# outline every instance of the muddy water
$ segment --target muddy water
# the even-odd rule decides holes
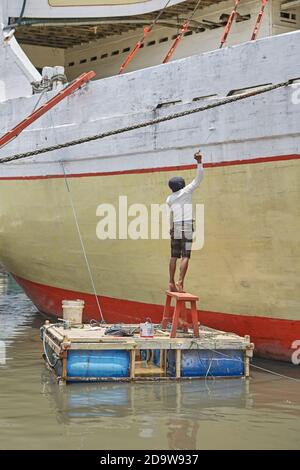
[[[299,382],[273,376],[253,367],[251,380],[214,380],[185,383],[114,384],[96,385],[76,384],[65,386],[58,386],[52,376],[45,368],[41,357],[42,349],[39,337],[39,327],[44,321],[23,293],[7,277],[1,277],[0,285],[0,449],[202,449],[300,449],[300,367],[268,361],[255,361],[255,364],[299,379]]]

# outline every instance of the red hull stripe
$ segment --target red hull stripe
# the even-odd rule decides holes
[[[135,169],[120,171],[110,171],[104,172],[84,173],[68,174],[67,176],[71,178],[101,176],[123,175],[130,174],[138,174],[158,172],[176,171],[189,170],[197,167],[193,163],[188,165],[185,165],[162,167]],[[211,168],[227,166],[233,166],[247,164],[267,163],[279,161],[295,160],[300,159],[300,154],[293,154],[289,155],[284,155],[265,157],[259,157],[239,160],[205,163],[204,168]],[[64,178],[64,174],[54,174],[52,175],[46,175],[24,176],[0,177],[0,180],[28,180],[45,179]]]
[[[199,320],[205,325],[218,329],[234,332],[240,335],[249,334],[255,345],[255,353],[264,357],[288,361],[290,362],[292,355],[295,351],[292,347],[292,343],[296,340],[300,340],[300,321],[277,319],[266,317],[251,316],[199,310]],[[40,311],[46,314],[57,317],[62,317],[61,303],[63,299],[74,300],[79,298],[85,301],[84,319],[85,323],[93,319],[99,320],[99,313],[95,299],[92,294],[81,293],[40,284],[26,280],[15,275],[16,280]],[[150,316],[153,322],[160,323],[162,318],[163,306],[107,297],[98,296],[103,310],[105,320],[110,323],[124,322],[129,323],[138,323]]]

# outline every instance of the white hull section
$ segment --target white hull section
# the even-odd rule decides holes
[[[119,128],[188,109],[207,103],[211,99],[219,99],[233,91],[297,78],[300,73],[300,32],[295,32],[204,54],[144,70],[93,82],[61,103],[0,151],[2,157],[28,151]],[[0,177],[14,177],[59,174],[61,170],[60,160],[66,161],[67,174],[114,171],[188,164],[194,149],[201,146],[206,156],[206,163],[240,160],[258,157],[298,153],[300,110],[297,83],[284,88],[208,111],[119,135],[53,152],[0,167]],[[31,113],[39,97],[33,96],[3,103],[0,107],[1,135]],[[49,93],[42,97],[45,101],[55,93]]]

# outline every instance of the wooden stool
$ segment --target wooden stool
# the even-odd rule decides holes
[[[187,331],[187,315],[185,302],[189,302],[191,306],[191,311],[193,331],[195,337],[199,337],[199,333],[198,316],[197,312],[196,303],[199,299],[199,297],[188,293],[174,292],[167,290],[166,293],[166,301],[163,314],[162,325],[162,330],[166,329],[168,321],[172,320],[172,325],[170,337],[175,338],[180,317],[183,317],[183,321],[184,327]],[[171,312],[171,304],[172,298],[175,298],[176,304],[173,316]]]

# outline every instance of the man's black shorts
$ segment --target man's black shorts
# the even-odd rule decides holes
[[[191,254],[193,233],[193,223],[175,223],[173,228],[171,232],[171,257],[179,258],[184,257],[190,258]]]

